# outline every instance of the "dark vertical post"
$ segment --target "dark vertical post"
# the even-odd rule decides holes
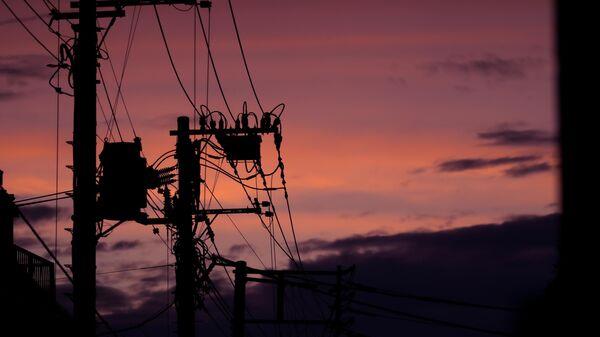
[[[177,119],[178,128],[176,150],[176,157],[178,164],[178,194],[175,206],[175,222],[178,238],[175,244],[176,266],[176,287],[175,298],[177,313],[177,328],[179,337],[191,337],[195,336],[194,315],[194,292],[193,281],[194,277],[193,266],[194,248],[192,226],[192,217],[194,208],[193,189],[193,169],[194,151],[189,132],[189,117],[182,116]]]
[[[336,286],[335,291],[334,314],[334,336],[341,336],[341,316],[342,310],[341,306],[342,300],[341,298],[342,294],[342,283],[341,285],[342,277],[342,270],[341,266],[337,266],[336,273]]]
[[[3,173],[0,169],[0,262],[8,271],[5,276],[0,277],[0,291],[2,292],[0,298],[5,299],[8,301],[9,308],[14,302],[12,287],[12,278],[15,273],[16,263],[14,248],[14,241],[13,222],[16,215],[16,210],[14,204],[14,196],[6,191],[3,187]]]
[[[234,300],[233,319],[233,326],[232,330],[233,332],[232,337],[244,337],[245,333],[245,303],[247,276],[247,266],[245,261],[236,261],[235,278]]]
[[[597,81],[598,76],[594,66],[597,62],[597,55],[589,52],[588,44],[595,36],[594,13],[572,1],[560,0],[555,2],[556,6],[558,71],[559,115],[561,170],[561,214],[558,272],[552,288],[556,309],[552,318],[547,313],[543,317],[543,322],[553,322],[551,333],[559,335],[581,335],[594,326],[596,318],[593,313],[578,303],[579,299],[596,297],[598,293],[598,277],[589,277],[596,264],[596,257],[597,236],[591,235],[593,219],[597,217],[597,203],[596,198],[588,196],[597,193],[597,184],[589,184],[596,179],[597,169],[593,148],[597,141],[597,123],[591,123],[590,111],[595,111],[594,106],[598,106],[597,90],[595,85],[589,85],[589,80]],[[555,328],[556,323],[561,330]]]
[[[74,122],[73,145],[74,192],[73,237],[72,246],[73,250],[72,259],[74,285],[73,289],[74,301],[74,315],[76,336],[89,337],[95,336],[95,294],[96,242],[95,238],[96,224],[96,73],[97,62],[96,53],[97,38],[96,31],[96,2],[92,0],[80,1],[79,16],[79,24],[73,27],[78,33],[78,38],[75,45],[73,68],[74,90]]]
[[[285,288],[285,284],[283,276],[281,274],[277,276],[277,309],[276,318],[279,322],[284,320],[284,304]]]

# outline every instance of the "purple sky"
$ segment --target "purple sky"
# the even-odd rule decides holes
[[[481,0],[439,1],[238,1],[233,1],[245,49],[262,104],[269,109],[282,102],[288,105],[283,116],[284,133],[283,154],[299,242],[314,238],[333,239],[374,232],[390,233],[437,230],[505,220],[516,215],[556,212],[558,186],[557,175],[553,26],[551,1],[495,1]],[[0,6],[0,168],[5,171],[5,187],[20,198],[54,192],[55,178],[56,96],[47,83],[51,60],[14,20],[4,6]],[[142,137],[144,152],[150,162],[175,145],[168,133],[178,115],[193,115],[171,71],[152,8],[144,7],[141,12],[124,79],[123,94],[137,133]],[[231,108],[237,113],[245,100],[253,112],[258,110],[244,72],[226,2],[216,0],[212,12],[212,51]],[[115,232],[106,242],[137,241],[141,244],[121,252],[128,262],[99,253],[98,271],[122,268],[127,265],[161,264],[165,259],[164,245],[145,228],[132,222]],[[162,7],[160,12],[175,62],[188,90],[193,93],[193,13]],[[72,99],[62,96],[60,114],[59,189],[70,189],[71,148],[64,143],[72,137]],[[130,7],[125,18],[118,19],[106,41],[117,73],[121,72],[133,12]],[[56,40],[20,1],[7,0],[21,18],[54,51]],[[268,239],[254,218],[235,217],[238,224],[263,255],[268,257]],[[198,32],[197,49],[197,103],[206,103],[206,49]],[[245,206],[245,196],[239,188],[221,178],[216,190],[225,207]],[[215,227],[223,251],[241,242],[239,236],[225,217]],[[62,228],[69,227],[69,202],[60,202],[65,209],[60,220],[58,245],[68,248],[70,237]],[[208,102],[212,109],[225,110],[214,80],[211,75]],[[54,242],[54,218],[42,217],[38,225],[45,238]],[[133,138],[121,102],[116,113],[126,141]],[[113,99],[117,89],[107,61],[100,62]],[[264,141],[266,162],[273,164],[270,138]],[[103,138],[107,128],[99,112],[98,133]],[[281,198],[276,197],[281,212],[286,210]],[[100,93],[102,106],[107,110],[106,98]],[[45,14],[41,1],[33,5]],[[26,235],[25,228],[18,228],[19,235]],[[61,31],[70,34],[65,24]]]

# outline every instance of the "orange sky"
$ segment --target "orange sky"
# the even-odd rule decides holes
[[[299,240],[341,237],[375,231],[392,233],[413,230],[430,230],[496,221],[520,214],[542,214],[554,211],[557,198],[557,161],[553,145],[490,146],[476,134],[496,129],[535,130],[555,134],[554,83],[551,1],[384,1],[234,1],[247,56],[263,104],[270,108],[283,101],[288,106],[283,116],[284,132],[283,154]],[[4,8],[0,6],[0,135],[0,168],[5,171],[5,187],[20,198],[54,192],[55,95],[46,82],[50,74],[41,50]],[[191,115],[191,110],[172,74],[151,7],[143,8],[124,81],[124,96],[149,162],[175,145],[168,133],[179,114]],[[238,113],[244,99],[253,111],[258,110],[245,76],[226,4],[217,0],[212,13],[213,53],[231,107]],[[192,92],[193,62],[192,13],[164,7],[160,11],[174,59],[188,89]],[[516,178],[503,173],[512,166],[501,165],[458,172],[440,172],[438,167],[444,161],[468,158],[491,158],[537,155],[553,169]],[[161,264],[165,250],[147,228],[131,223],[107,240],[140,240],[146,244],[123,254],[142,264]],[[71,151],[64,142],[71,138],[72,100],[63,96],[60,119],[60,189],[70,189]],[[133,12],[130,8],[127,17],[119,19],[106,40],[118,73],[121,68],[124,48]],[[266,235],[254,219],[236,217],[240,227],[264,254],[268,254]],[[246,206],[242,190],[221,180],[216,190],[227,207]],[[205,103],[206,50],[198,39],[197,102]],[[224,251],[241,240],[224,217],[215,228]],[[36,75],[19,77],[7,71],[32,58]],[[57,42],[35,19],[26,22],[53,50]],[[212,77],[209,104],[214,109],[225,110]],[[126,139],[133,137],[122,108],[116,112]],[[100,253],[98,270],[120,267]],[[48,240],[53,241],[53,220],[39,225]],[[18,1],[8,1],[23,18],[33,15]],[[60,230],[59,245],[68,246],[68,233]],[[266,162],[272,146],[270,138],[264,142]],[[102,137],[106,129],[99,112],[99,133]],[[106,83],[114,96],[116,86],[112,79]],[[59,227],[69,227],[66,213]],[[109,75],[109,65],[103,60],[101,67]],[[283,215],[285,206],[277,199]]]

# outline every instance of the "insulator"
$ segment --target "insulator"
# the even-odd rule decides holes
[[[278,118],[277,116],[273,122],[273,126],[274,128],[278,127],[281,123],[279,116]]]
[[[206,129],[206,117],[203,115],[201,115],[199,121],[201,131],[202,130]]]
[[[242,128],[245,129],[249,128],[249,118],[247,113],[243,114],[242,115]]]
[[[279,132],[275,132],[277,133],[274,133],[274,142],[277,150],[279,150],[281,146],[282,140],[282,136]]]

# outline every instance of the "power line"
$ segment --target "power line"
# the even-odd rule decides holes
[[[39,196],[31,197],[26,198],[15,201],[15,203],[21,203],[27,201],[44,198],[56,196],[62,194],[67,194],[73,192],[73,190],[67,190],[63,191],[47,194]]]
[[[123,139],[118,122],[117,117],[116,119],[115,111],[111,102],[108,90],[106,85],[106,81],[104,80],[103,73],[101,67],[98,67],[98,72],[100,76],[101,82],[103,87],[107,102],[108,102],[112,117],[114,119],[114,123],[117,129],[117,132],[121,141],[123,141]]]
[[[232,112],[228,103],[221,83],[215,64],[211,49],[209,40],[206,32],[202,18],[200,14],[199,7],[196,5],[195,7],[197,12],[203,35],[207,49],[208,54],[210,62],[212,66],[214,75],[216,80],[222,97],[228,111],[233,120],[236,120]]]
[[[250,243],[245,236],[241,231],[235,222],[229,214],[225,214],[230,221],[238,233],[242,237],[246,244],[257,258],[263,267],[267,268],[266,267],[264,263],[254,248]],[[206,182],[203,182],[205,186],[219,206],[223,209],[223,205],[221,203],[216,197],[212,190],[207,186]]]
[[[164,313],[168,311],[168,310],[176,303],[172,302],[166,306],[155,313],[149,317],[138,323],[134,325],[124,328],[119,329],[114,331],[114,333],[119,333],[128,331],[141,328],[142,327],[148,323],[158,318]],[[108,334],[106,333],[102,333],[104,334],[99,334],[96,336],[103,336]]]
[[[233,7],[231,0],[228,0],[228,5],[234,26],[238,44],[241,54],[248,79],[251,86],[252,91],[259,107],[262,113],[265,112],[260,101],[249,69],[244,50],[236,20]]]
[[[120,98],[133,133],[134,137],[138,137],[123,95],[122,88],[125,73],[128,63],[139,21],[141,14],[142,8],[138,6],[135,6],[129,29],[128,38],[121,70],[120,79],[117,79],[116,72],[109,52],[107,43],[103,40],[112,74],[114,79],[117,84],[117,91],[115,99],[115,111],[118,107],[119,99]]]
[[[57,61],[60,62],[59,58],[55,55],[53,53],[25,24],[21,19],[13,10],[8,4],[5,0],[0,0],[19,23],[36,42],[51,56]]]
[[[197,114],[203,115],[197,108],[192,99],[188,93],[181,79],[174,62],[167,40],[166,36],[156,5],[153,5],[153,7],[164,45],[166,51],[168,56],[171,67],[182,90],[187,99],[194,109]]]
[[[21,207],[39,204],[42,203],[50,202],[58,200],[67,199],[73,197],[69,195],[65,196],[52,198],[33,201],[21,203],[16,203],[16,206]]]
[[[422,323],[430,323],[443,326],[478,332],[483,333],[500,336],[510,337],[514,335],[503,331],[499,331],[476,327],[459,323],[452,322],[444,320],[423,316],[385,307],[364,302],[356,300],[349,300],[353,303],[374,309],[389,313],[396,315],[405,317],[413,319],[417,322]]]
[[[65,268],[56,257],[41,237],[37,231],[34,227],[29,221],[20,209],[21,208],[17,207],[17,211],[22,220],[23,220],[43,247],[55,263],[61,270],[68,280],[73,284],[73,279],[71,275],[67,271]],[[103,323],[109,330],[113,336],[117,337],[117,335],[110,325],[95,308],[95,314]]]
[[[385,290],[357,283],[351,282],[348,284],[355,290],[373,293],[392,297],[409,299],[414,300],[435,303],[469,307],[493,310],[506,311],[515,312],[516,308],[507,307],[484,304],[448,299],[404,293],[389,290]]]
[[[455,328],[489,334],[508,337],[512,337],[512,334],[504,331],[499,331],[476,327],[464,324],[429,317],[411,313],[378,305],[354,299],[348,299],[348,302],[366,307],[399,316],[408,318],[427,323],[437,324],[437,325]],[[330,293],[325,291],[314,289],[315,292],[330,296],[335,296]]]

